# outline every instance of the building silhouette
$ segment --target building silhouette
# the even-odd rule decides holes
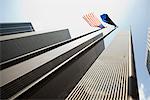
[[[138,100],[138,90],[137,83],[135,66],[133,45],[132,41],[131,32],[119,33],[109,47],[105,49],[104,42],[104,38],[113,32],[117,28],[115,28],[106,33],[101,30],[96,30],[74,38],[70,38],[70,34],[68,29],[51,32],[29,32],[14,34],[6,34],[1,38],[0,43],[1,41],[2,53],[6,55],[1,58],[0,74],[2,80],[0,84],[1,92],[1,99],[68,99],[66,100],[75,99],[81,100],[84,99],[113,99],[117,100],[119,99],[123,100],[132,99]]]

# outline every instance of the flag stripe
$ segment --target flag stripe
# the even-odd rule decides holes
[[[93,25],[90,21],[87,15],[85,15],[84,18],[89,25],[93,27]]]
[[[91,26],[94,27],[94,25],[91,18],[90,17],[88,13],[85,17],[88,21]]]
[[[88,15],[91,20],[91,24],[92,22],[93,26],[96,26],[96,22],[93,20],[95,20],[93,16],[92,18],[92,14],[90,14]]]
[[[88,17],[90,18],[91,22],[95,28],[96,25],[96,22],[94,21],[94,17],[92,17],[92,14],[89,14]]]
[[[91,14],[92,17],[94,21],[96,27],[97,26],[100,24],[98,18],[93,14]]]
[[[101,23],[97,17],[92,13],[90,13],[83,16],[84,20],[91,26],[94,27],[98,27],[102,24]]]
[[[101,23],[98,18],[94,15],[92,16],[95,16],[95,20],[97,21],[97,25],[100,25]]]
[[[84,16],[84,18],[89,25],[93,27],[92,23],[90,23],[90,20],[86,17],[88,16]]]
[[[93,17],[92,14],[93,13],[89,14],[90,20],[91,18],[91,22],[93,25],[93,27],[96,27],[97,26],[96,23],[94,15]]]

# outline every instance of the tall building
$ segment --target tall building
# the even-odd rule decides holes
[[[80,100],[84,99],[95,100],[109,100],[113,99],[118,100],[124,100],[133,99],[138,100],[138,92],[136,76],[134,57],[132,42],[131,32],[119,33],[109,47],[105,50],[104,42],[104,38],[116,29],[116,28],[109,31],[96,30],[75,38],[70,39],[69,30],[62,30],[53,32],[43,33],[36,32],[16,34],[13,35],[3,36],[4,38],[0,40],[2,44],[2,52],[10,54],[2,59],[0,73],[2,81],[0,83],[1,95],[1,99],[53,99]],[[13,51],[13,50],[17,50],[17,52]],[[12,50],[10,53],[9,50]]]
[[[55,54],[55,58],[56,56],[57,57],[59,53],[58,54],[53,52],[54,54],[49,55],[46,55],[39,59],[39,63],[35,62],[34,64],[33,58],[35,58],[40,55],[49,51],[53,51],[51,50],[59,46],[72,39],[71,38],[71,37],[68,29],[66,29],[50,32],[42,32],[44,31],[38,32],[27,32],[23,29],[18,27],[21,27],[21,25],[28,25],[27,23],[19,24],[13,23],[10,24],[6,23],[8,24],[4,24],[1,26],[5,28],[3,29],[13,29],[11,30],[0,30],[1,31],[3,32],[3,36],[0,37],[0,47],[1,45],[0,52],[0,88],[1,92],[0,94],[0,98],[7,99],[16,94],[38,78],[42,76],[42,74],[47,72],[48,70],[49,69],[43,68],[43,72],[40,68],[40,71],[34,71],[36,72],[32,71],[37,68],[38,69],[36,65],[38,65],[38,67],[43,63],[41,62],[42,58],[48,58],[45,56],[49,56],[48,61],[52,58],[54,58],[53,55]],[[65,60],[58,57],[59,61],[57,59],[57,62],[53,62],[53,67],[57,64],[62,60]],[[17,33],[16,30],[20,30],[21,33]],[[30,26],[28,26],[27,28],[28,30]],[[65,58],[66,57],[67,59],[67,56],[63,57]],[[50,68],[49,66],[46,67]],[[44,62],[46,61],[45,59]]]
[[[146,65],[149,73],[150,75],[150,26],[148,29],[147,41],[147,45],[146,52],[147,52],[146,57]]]
[[[50,99],[54,98],[56,99],[60,98],[62,99],[66,97],[82,77],[84,75],[91,65],[101,53],[104,49],[104,41],[99,41],[95,44],[92,43],[102,38],[103,34],[97,30],[71,39],[70,34],[68,29],[61,30],[52,32],[29,32],[10,35],[1,36],[0,43],[1,41],[1,50],[4,55],[1,59],[0,74],[1,78],[0,87],[1,91],[0,98],[3,99],[16,99],[14,98],[21,99]]]
[[[132,39],[129,31],[124,33],[119,33],[114,40],[107,49],[105,49],[102,53],[92,65],[90,68],[79,82],[68,96],[66,99],[67,100],[114,100],[138,100],[138,90],[136,78],[136,74],[134,60],[133,48],[132,43]]]

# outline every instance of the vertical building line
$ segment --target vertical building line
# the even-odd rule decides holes
[[[146,51],[145,63],[145,67],[146,66],[149,73],[150,75],[150,26],[148,29],[147,38]]]
[[[130,26],[129,39],[129,75],[128,82],[129,80],[128,84],[128,88],[129,86],[128,91],[128,99],[131,100],[139,100],[139,96],[137,82],[136,72],[135,65],[134,53],[133,42],[131,28]]]

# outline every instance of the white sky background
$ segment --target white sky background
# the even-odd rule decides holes
[[[90,12],[94,12],[99,18],[99,15],[104,13],[108,13],[112,19],[116,22],[119,22],[120,18],[122,18],[126,15],[125,10],[129,9],[125,6],[129,4],[128,3],[127,0],[119,0],[115,1],[118,2],[115,4],[113,0],[43,0],[24,0],[22,1],[23,7],[22,6],[25,17],[26,15],[26,20],[32,22],[36,30],[43,30],[47,29],[51,31],[56,30],[62,29],[69,28],[70,32],[72,37],[76,37],[77,35],[81,35],[82,33],[86,33],[90,31],[96,29],[89,26],[83,19],[82,16]]]
[[[27,21],[32,22],[33,25],[36,31],[43,30],[47,30],[52,31],[57,30],[64,29],[68,28],[70,31],[72,37],[75,37],[82,34],[82,33],[86,33],[92,30],[95,30],[95,28],[89,27],[89,25],[83,20],[82,16],[90,12],[94,12],[99,18],[99,15],[104,13],[108,13],[109,15],[113,20],[113,21],[117,23],[124,18],[127,14],[126,15],[126,10],[128,10],[130,6],[128,7],[126,6],[132,3],[128,3],[128,0],[116,0],[114,3],[114,0],[2,0],[4,1],[0,0],[5,3],[5,7],[1,8],[6,11],[5,13],[5,17],[2,18],[2,21],[16,21],[16,19],[22,21]],[[10,10],[11,8],[13,14],[10,14]],[[16,16],[9,16],[11,15],[18,15]],[[17,8],[17,12],[16,10]]]
[[[93,12],[98,16],[104,13],[107,13],[110,17],[119,27],[119,29],[115,31],[123,30],[123,31],[128,29],[130,24],[132,25],[133,29],[134,43],[135,43],[134,47],[135,51],[135,57],[137,68],[137,73],[139,78],[138,80],[140,89],[138,90],[141,91],[142,89],[141,96],[145,91],[146,95],[145,94],[143,98],[147,98],[150,93],[150,77],[148,74],[146,67],[144,66],[146,45],[146,38],[147,30],[146,30],[150,24],[150,20],[149,20],[149,25],[148,23],[147,19],[149,13],[149,18],[150,19],[150,12],[147,12],[147,9],[150,9],[150,0],[0,0],[0,22],[31,22],[36,31],[46,30],[53,31],[68,28],[70,32],[72,37],[75,37],[97,29],[97,28],[90,27],[83,19],[82,16],[90,12]],[[111,40],[113,36],[112,34],[110,37],[109,35],[109,40]],[[147,8],[146,6],[149,2],[149,6]]]

